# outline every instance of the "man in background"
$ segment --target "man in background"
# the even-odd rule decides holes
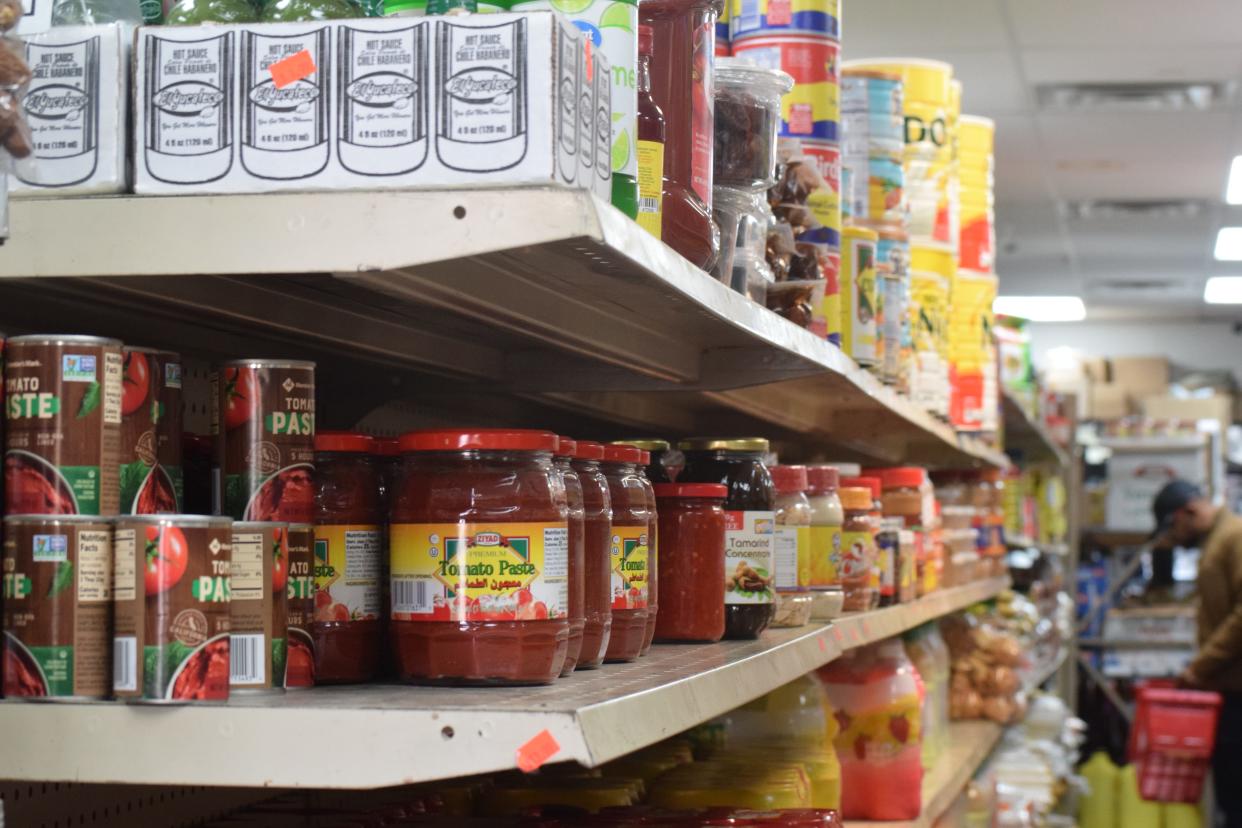
[[[1158,547],[1200,548],[1197,582],[1198,605],[1197,626],[1198,654],[1181,676],[1183,685],[1220,692],[1223,700],[1213,759],[1214,791],[1221,824],[1227,828],[1242,828],[1242,518],[1212,503],[1196,485],[1177,479],[1163,487],[1153,502]]]

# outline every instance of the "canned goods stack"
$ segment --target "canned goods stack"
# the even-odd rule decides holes
[[[840,49],[840,13],[838,0],[730,0],[730,47],[732,55],[787,72],[794,79],[793,89],[782,98],[780,125],[781,180],[770,196],[778,223],[768,256],[777,283],[770,292],[769,307],[835,342],[840,342],[838,287],[841,251],[840,153],[838,122],[840,111],[838,68]]]
[[[947,417],[949,412],[950,394],[947,334],[947,318],[950,301],[950,292],[956,276],[956,257],[952,246],[931,241],[914,240],[910,247],[910,288],[907,309],[910,325],[912,357],[909,383],[911,400],[930,412]]]

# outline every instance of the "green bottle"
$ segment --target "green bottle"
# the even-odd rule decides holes
[[[300,22],[358,18],[364,16],[362,9],[347,0],[273,0],[264,5],[261,17],[262,22]]]
[[[198,25],[206,23],[249,23],[258,21],[258,16],[254,7],[248,0],[180,0],[169,10],[164,22],[169,25]]]

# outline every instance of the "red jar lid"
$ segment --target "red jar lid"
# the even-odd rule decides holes
[[[641,450],[641,456],[640,463],[645,466],[649,465],[651,462],[651,452],[646,450]]]
[[[364,433],[348,431],[329,431],[319,431],[314,438],[314,447],[316,451],[335,452],[372,453],[374,449],[375,441],[373,437]]]
[[[882,477],[884,489],[899,488],[918,488],[923,485],[926,480],[926,471],[920,467],[895,467],[884,470]]]
[[[605,451],[604,445],[598,442],[578,440],[576,444],[576,450],[574,455],[574,459],[585,460],[599,460],[603,459]]]
[[[603,459],[607,462],[622,463],[629,463],[640,464],[642,456],[642,451],[634,447],[625,445],[610,444],[604,447]]]
[[[868,489],[872,492],[873,500],[879,500],[881,496],[883,486],[881,480],[875,477],[860,477],[850,477],[841,479],[840,484],[843,487],[863,488]]]
[[[778,465],[770,467],[770,472],[776,492],[786,494],[804,492],[809,488],[807,467],[799,465]]]
[[[387,457],[394,457],[400,455],[400,449],[399,440],[392,438],[374,438],[373,447],[372,452],[377,455]]]
[[[565,458],[571,458],[575,456],[577,451],[577,441],[564,436],[558,436],[558,445],[555,451],[555,456]]]
[[[722,484],[704,483],[658,483],[653,486],[657,498],[699,498],[726,499],[728,495],[728,487]]]
[[[815,494],[822,494],[831,489],[838,489],[840,485],[840,478],[839,471],[836,467],[824,465],[807,466],[808,491]]]
[[[550,432],[530,429],[472,429],[468,430],[430,430],[409,432],[400,437],[401,452],[480,450],[521,451],[538,451],[555,452],[558,440],[557,435]]]

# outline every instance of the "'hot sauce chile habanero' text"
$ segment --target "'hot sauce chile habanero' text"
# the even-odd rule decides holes
[[[390,514],[392,598],[391,631],[398,677],[411,682],[454,684],[531,684],[552,682],[562,671],[569,644],[568,573],[569,546],[567,501],[562,479],[551,461],[559,440],[554,433],[529,430],[479,429],[410,432],[401,438],[402,472],[395,486]]]

